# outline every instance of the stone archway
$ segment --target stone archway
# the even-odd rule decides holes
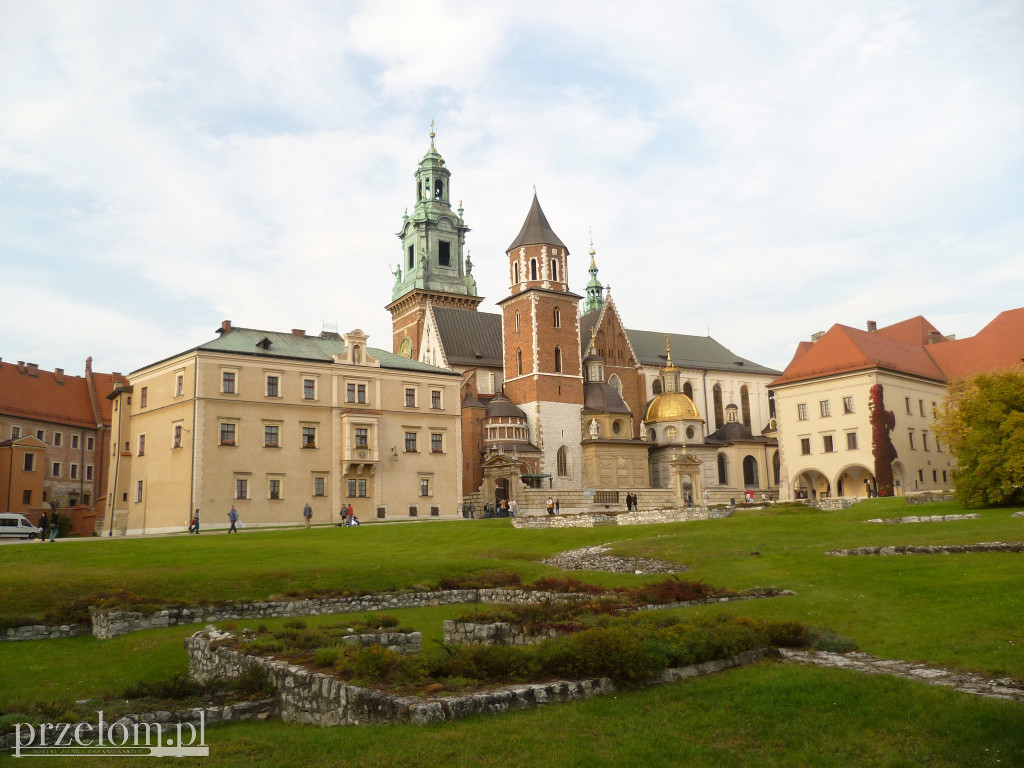
[[[877,485],[873,474],[868,468],[857,464],[851,464],[839,471],[833,481],[837,496],[860,498],[866,498],[874,495],[877,491]]]
[[[793,499],[799,499],[816,500],[831,494],[831,483],[825,474],[815,469],[805,469],[793,481]]]

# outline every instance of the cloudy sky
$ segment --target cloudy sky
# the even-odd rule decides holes
[[[437,120],[437,146],[452,173],[452,198],[463,200],[475,275],[488,312],[507,290],[505,249],[523,224],[535,185],[552,227],[571,250],[570,284],[583,293],[591,227],[601,275],[631,328],[711,335],[742,356],[782,369],[799,340],[834,323],[889,323],[923,313],[945,333],[973,334],[1000,310],[1024,305],[1024,2],[886,2],[517,2],[60,2],[0,0],[0,356],[80,373],[89,354],[98,370],[127,372],[211,339],[221,321],[272,330],[362,327],[374,346],[390,348],[390,266],[399,262],[401,215],[413,201],[413,171],[429,145],[430,120]]]

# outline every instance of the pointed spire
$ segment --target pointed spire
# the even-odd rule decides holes
[[[604,303],[603,288],[597,276],[598,270],[595,259],[596,253],[593,242],[593,236],[592,229],[588,229],[590,241],[590,247],[589,251],[591,259],[589,268],[590,278],[586,288],[586,298],[581,312],[585,314],[601,307]]]
[[[436,135],[434,130],[435,126],[435,122],[432,118],[431,123],[431,130],[429,135],[431,142],[431,148],[434,149],[434,140]]]
[[[549,245],[567,248],[552,230],[541,207],[535,193],[524,225],[513,243],[505,251],[507,252],[524,245]]]

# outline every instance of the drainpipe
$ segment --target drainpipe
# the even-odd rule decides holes
[[[85,466],[85,432],[83,429],[80,434],[80,475],[79,477],[80,485],[79,501],[81,504],[84,498]]]
[[[13,478],[13,467],[14,445],[12,441],[11,449],[11,453],[9,467],[9,479],[7,491],[7,497],[5,510],[9,512],[10,510],[10,504],[11,490]]]
[[[120,448],[121,426],[123,413],[119,408],[117,423],[118,427],[117,434],[117,440],[113,441],[113,431],[112,429],[111,440],[115,453],[115,472],[112,491],[110,494],[110,502],[108,512],[110,521],[108,537],[112,537],[113,522],[116,505],[116,497],[118,490],[118,477],[120,462]],[[118,403],[121,399],[121,395],[118,395]]]
[[[195,366],[194,371],[193,404],[193,409],[192,430],[191,435],[192,445],[190,475],[190,493],[189,506],[186,512],[186,520],[190,522],[193,508],[195,489],[196,435],[197,408],[198,396],[198,392],[197,388],[198,378],[198,352],[196,352],[194,359]]]

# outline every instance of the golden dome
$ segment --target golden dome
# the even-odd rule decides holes
[[[703,421],[696,407],[691,399],[681,392],[671,392],[659,395],[653,399],[647,408],[643,420],[648,423],[688,420],[696,420]]]

